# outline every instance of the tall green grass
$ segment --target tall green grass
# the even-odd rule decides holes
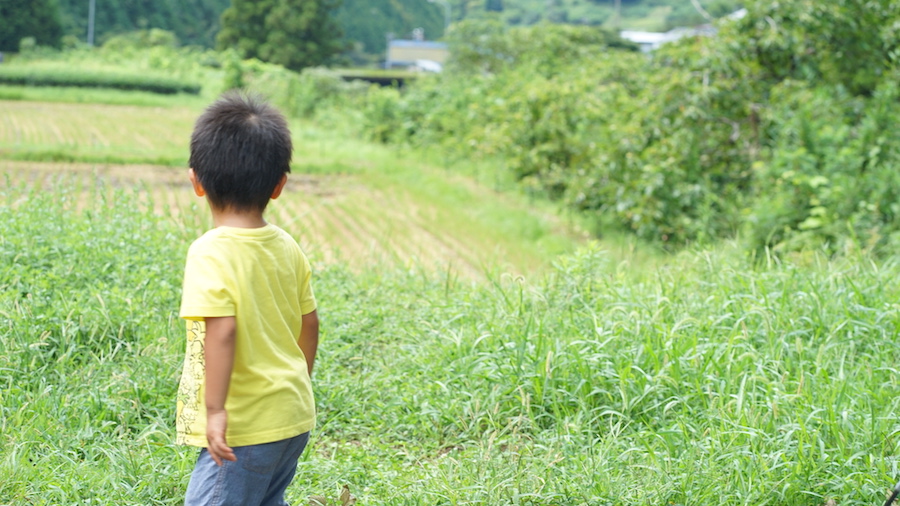
[[[331,495],[346,483],[363,504],[746,504],[761,505],[878,504],[898,473],[898,373],[895,365],[900,266],[895,262],[873,263],[863,257],[828,262],[812,254],[793,264],[755,263],[732,250],[685,253],[652,268],[616,261],[596,247],[560,259],[548,277],[531,281],[488,269],[484,284],[413,268],[401,270],[375,266],[361,274],[338,267],[317,270],[315,281],[324,328],[315,382],[321,420],[288,497],[300,505],[309,494]],[[142,189],[95,192],[95,200],[81,201],[83,188],[36,193],[7,182],[0,190],[0,440],[0,502],[11,504],[180,504],[194,452],[172,446],[174,394],[183,344],[183,327],[176,319],[182,260],[191,235],[167,217],[141,210]]]
[[[0,431],[4,444],[0,454],[0,504],[173,504],[172,495],[183,487],[186,462],[171,450],[171,395],[176,373],[169,362],[179,344],[173,330],[172,296],[178,292],[178,246],[182,239],[132,204],[129,193],[120,192],[110,201],[97,191],[84,214],[74,212],[82,189],[60,184],[57,192],[28,191],[7,183],[0,192],[0,338],[0,396],[3,413]],[[154,244],[171,244],[169,251],[157,249]]]

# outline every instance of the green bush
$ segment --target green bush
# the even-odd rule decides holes
[[[836,251],[858,246],[874,249],[894,249],[900,242],[900,143],[900,93],[895,79],[886,79],[875,92],[871,100],[850,96],[840,88],[787,81],[773,89],[773,107],[769,112],[775,143],[768,158],[757,163],[759,188],[766,193],[760,196],[751,215],[749,235],[755,248],[771,247],[777,250],[796,250],[813,247]]]
[[[263,94],[288,115],[296,117],[312,117],[316,112],[325,108],[338,106],[353,109],[355,103],[363,101],[368,85],[358,82],[345,82],[338,73],[325,68],[314,67],[305,69],[301,72],[295,72],[278,65],[270,64],[254,59],[241,61],[242,80],[246,89]]]
[[[133,31],[112,36],[103,43],[103,49],[108,51],[117,52],[129,49],[139,48],[164,47],[176,48],[180,45],[177,37],[173,32],[154,28],[150,29]]]
[[[451,70],[467,74],[488,72],[495,73],[523,64],[534,64],[543,76],[567,66],[573,61],[592,57],[600,50],[611,48],[638,51],[637,45],[623,39],[614,33],[598,27],[551,24],[547,23],[531,27],[508,28],[497,19],[475,19],[453,24],[448,34],[448,41],[451,47],[451,59],[448,66]]]
[[[222,53],[222,60],[224,60],[222,66],[224,71],[222,91],[228,91],[234,89],[239,89],[244,87],[243,67],[239,56],[236,51],[230,50]]]
[[[108,88],[123,90],[134,90],[165,94],[185,93],[194,94],[199,94],[201,87],[196,84],[167,77],[156,75],[116,72],[101,70],[89,70],[28,66],[1,66],[0,71],[0,84],[34,86],[54,86]]]
[[[463,157],[501,156],[507,171],[524,187],[595,217],[600,229],[623,229],[649,241],[673,246],[712,241],[745,232],[753,249],[793,250],[814,247],[838,251],[850,245],[879,249],[893,247],[900,239],[896,223],[898,176],[898,60],[900,9],[886,0],[873,1],[870,12],[847,0],[822,5],[789,1],[783,9],[762,0],[749,2],[747,18],[720,23],[715,37],[689,37],[643,56],[613,35],[590,27],[539,26],[510,28],[491,20],[455,24],[449,35],[452,58],[442,75],[416,81],[401,95],[372,94],[366,124],[372,137],[384,142],[400,142],[437,147]],[[884,30],[870,30],[862,21],[875,15],[885,19]]]
[[[739,101],[747,92],[743,79],[729,70],[718,53],[701,60],[691,56],[701,48],[700,42],[690,42],[650,60],[640,53],[612,49],[623,45],[604,32],[593,28],[542,26],[501,31],[495,25],[466,23],[459,28],[456,36],[462,39],[446,74],[429,79],[419,79],[400,99],[371,105],[368,125],[377,130],[390,122],[391,135],[372,132],[374,138],[434,145],[475,157],[501,155],[513,176],[532,190],[598,216],[598,220],[633,232],[648,240],[677,244],[731,233],[739,227],[742,192],[748,185],[749,171],[731,171],[733,164],[745,163],[744,145],[731,137],[749,115]],[[722,122],[722,116],[736,119]]]
[[[385,143],[389,142],[402,133],[397,108],[400,101],[399,91],[395,88],[385,88],[373,86],[367,97],[364,112],[364,130],[370,139]]]

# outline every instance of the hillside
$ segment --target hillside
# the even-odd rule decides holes
[[[347,486],[361,505],[823,505],[857,506],[882,504],[899,471],[900,378],[895,361],[900,323],[900,194],[900,37],[870,26],[900,27],[896,0],[838,3],[758,0],[741,21],[721,24],[718,36],[688,39],[648,54],[614,49],[605,29],[543,24],[505,29],[497,23],[461,23],[454,32],[458,60],[441,74],[421,76],[403,90],[348,83],[323,68],[294,73],[259,61],[216,62],[207,51],[166,46],[135,48],[125,44],[14,57],[1,66],[85,76],[107,67],[142,78],[161,73],[202,83],[201,94],[160,95],[145,91],[0,85],[0,487],[0,504],[181,505],[197,451],[175,444],[177,392],[185,350],[185,326],[178,314],[186,249],[211,223],[206,206],[186,181],[188,141],[195,117],[237,74],[289,115],[295,152],[288,186],[266,215],[298,240],[311,259],[321,334],[314,384],[318,422],[285,498],[292,504],[310,504],[312,495],[333,499]]]
[[[510,25],[529,25],[545,21],[557,23],[566,23],[596,25],[612,27],[616,26],[615,0],[453,0],[454,20],[491,15],[498,15]],[[702,23],[706,20],[693,6],[691,2],[684,0],[621,0],[621,18],[618,25],[623,28],[663,31],[678,26],[688,26]],[[738,9],[742,3],[741,0],[700,0],[700,5],[712,16],[719,17]]]
[[[96,13],[95,40],[101,42],[116,34],[145,28],[158,28],[174,32],[182,43],[212,47],[219,27],[219,16],[230,4],[229,0],[165,0],[145,3],[120,2],[112,3],[98,2]],[[335,14],[353,52],[380,55],[384,50],[388,33],[400,38],[409,37],[414,28],[423,28],[427,39],[437,39],[443,36],[446,13],[441,1],[429,2],[422,0],[344,0],[342,7]],[[510,25],[527,25],[546,22],[615,26],[614,0],[449,0],[451,21],[497,15]],[[702,23],[704,19],[689,2],[678,0],[622,0],[620,27],[633,29],[664,30],[672,27]],[[65,35],[84,41],[88,22],[88,10],[85,2],[74,0],[58,0]],[[701,0],[702,5],[712,16],[721,16],[738,8],[742,0]]]
[[[295,122],[301,164],[270,216],[297,236],[314,261],[316,295],[323,324],[315,374],[318,425],[287,494],[291,504],[310,504],[310,495],[333,497],[346,485],[362,504],[705,505],[877,505],[896,478],[898,383],[895,361],[900,263],[861,256],[830,260],[822,256],[758,263],[729,247],[661,258],[656,265],[636,265],[594,245],[554,259],[547,276],[511,276],[490,268],[480,282],[455,269],[428,270],[408,246],[417,242],[464,252],[500,240],[513,226],[493,222],[492,236],[476,230],[492,217],[470,215],[502,197],[469,192],[471,185],[449,185],[446,170],[410,170],[409,150],[390,150]],[[175,400],[186,334],[177,314],[186,246],[208,225],[208,212],[191,194],[182,169],[136,165],[62,164],[0,160],[0,329],[0,394],[5,422],[0,425],[0,496],[6,504],[180,505],[197,451],[174,443]],[[78,157],[81,148],[117,150],[131,145],[140,157],[184,149],[195,106],[148,107],[28,102],[1,102],[0,146],[15,146],[4,158],[51,146]],[[370,263],[328,257],[323,246],[354,238]],[[524,224],[527,207],[498,210],[512,224]],[[451,208],[439,200],[466,193],[475,197]],[[527,240],[506,252],[533,251],[538,240]],[[389,190],[423,190],[422,202]],[[457,213],[437,222],[431,215],[440,207]],[[150,124],[169,135],[163,140],[146,134]],[[429,235],[404,233],[436,222]],[[376,238],[398,241],[382,249]]]
[[[366,53],[381,54],[385,50],[387,34],[392,34],[398,38],[409,38],[414,28],[423,28],[427,39],[435,39],[440,37],[444,30],[444,14],[438,5],[421,0],[343,0],[343,4],[336,14],[338,21],[344,32],[346,39],[352,43],[358,43]]]
[[[219,18],[231,0],[162,0],[151,2],[113,2],[100,0],[96,2],[95,21],[95,41],[101,43],[112,35],[142,29],[157,28],[174,32],[183,44],[195,44],[210,47],[214,44],[215,35],[219,29]],[[81,0],[57,0],[65,34],[85,41],[88,24],[88,2]]]

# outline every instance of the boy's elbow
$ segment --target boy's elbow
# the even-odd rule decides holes
[[[304,333],[308,331],[318,333],[319,325],[319,319],[316,311],[315,310],[310,313],[306,314],[302,316],[302,326]]]

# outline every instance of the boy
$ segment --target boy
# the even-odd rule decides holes
[[[308,261],[295,240],[281,229],[264,221],[263,213],[270,199],[278,198],[285,186],[292,150],[290,135],[284,116],[258,99],[230,92],[208,107],[197,121],[191,139],[189,176],[196,195],[207,199],[215,226],[192,244],[187,256],[180,316],[188,321],[187,349],[177,402],[177,443],[202,447],[186,493],[185,505],[285,505],[284,496],[316,420],[310,379],[318,343],[318,320]]]

